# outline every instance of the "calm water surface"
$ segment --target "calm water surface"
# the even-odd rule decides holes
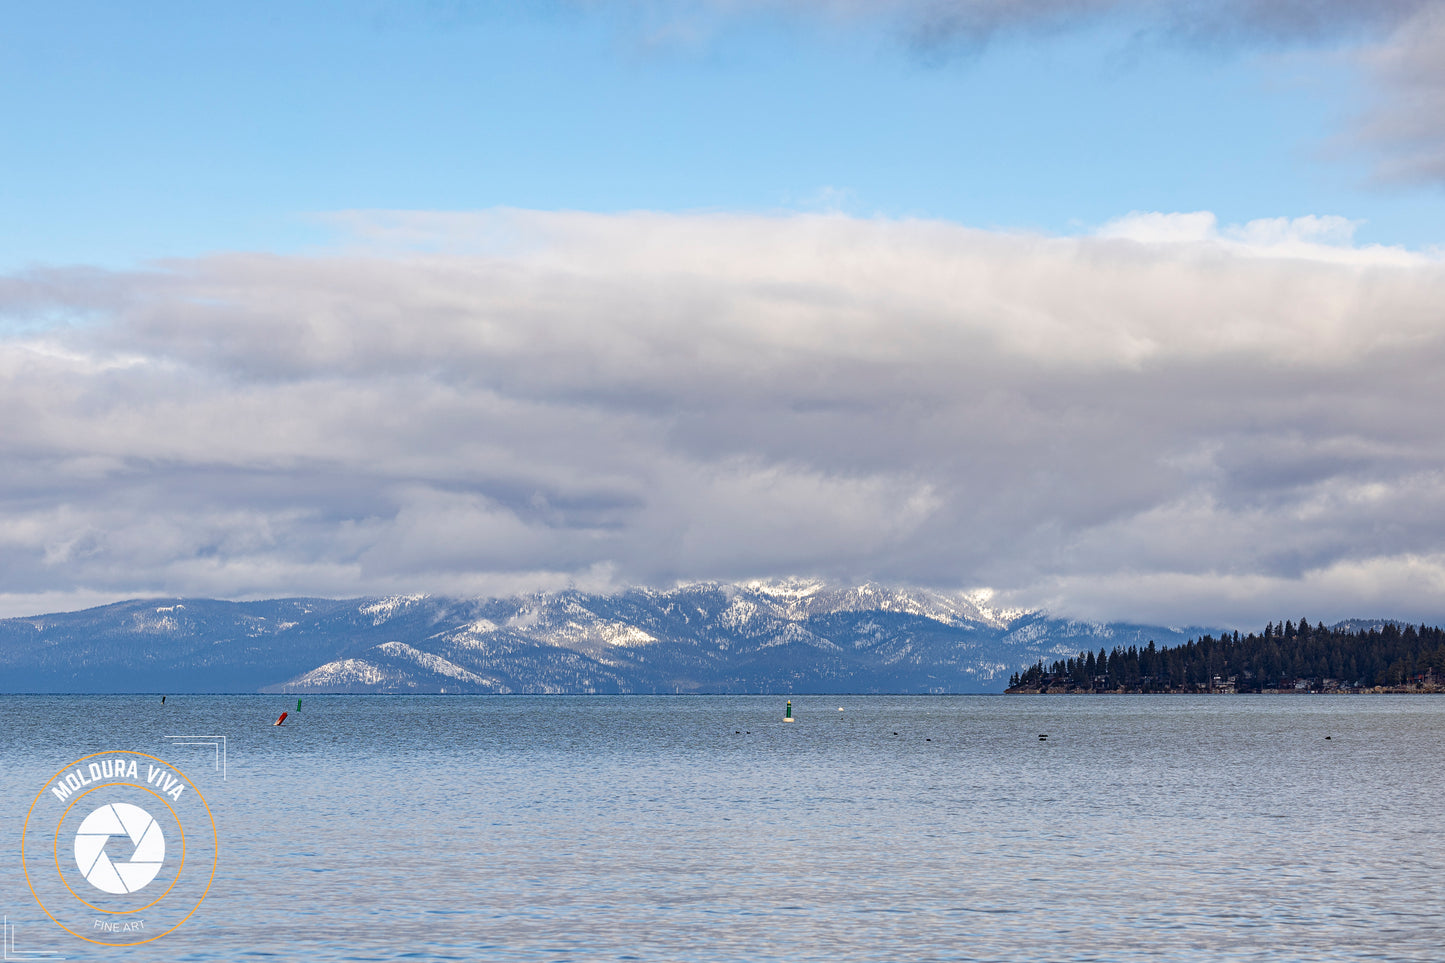
[[[301,713],[280,697],[72,697],[0,697],[0,909],[14,925],[17,950],[105,960],[964,960],[1439,960],[1445,957],[1445,849],[1440,808],[1445,801],[1445,700],[1425,697],[796,697],[794,725],[782,724],[783,697],[306,697]],[[95,947],[65,934],[40,912],[18,867],[22,818],[49,777],[72,759],[103,749],[134,749],[171,760],[206,794],[218,824],[221,863],[209,896],[191,921],[157,943],[128,950]],[[209,748],[170,746],[168,734],[226,734],[229,764],[223,781]],[[269,723],[286,708],[293,714],[279,730]]]

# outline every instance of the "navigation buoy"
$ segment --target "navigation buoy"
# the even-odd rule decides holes
[[[784,722],[789,723],[794,721],[792,714],[792,705],[790,699],[786,705]]]
[[[162,698],[161,703],[165,705],[166,700],[166,696],[163,695]]]
[[[288,713],[283,711],[283,712],[273,725],[276,726],[281,726],[284,722],[288,715]]]
[[[301,705],[302,700],[298,697],[296,709],[299,712]]]

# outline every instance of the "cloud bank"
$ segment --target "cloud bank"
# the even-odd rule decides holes
[[[134,274],[56,269],[0,278],[0,392],[7,425],[0,437],[0,570],[10,615],[141,593],[253,596],[408,591],[485,592],[800,574],[1000,590],[1004,599],[1079,615],[1212,622],[1370,614],[1437,617],[1445,572],[1445,383],[1445,261],[1431,254],[1351,245],[1349,221],[1317,217],[1220,226],[1210,214],[1133,214],[1079,239],[980,231],[946,223],[824,217],[493,212],[471,215],[351,214],[354,249],[326,256],[229,255],[173,262]]]

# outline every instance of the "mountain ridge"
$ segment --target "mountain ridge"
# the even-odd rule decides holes
[[[667,589],[631,588],[607,594],[567,590],[498,597],[457,597],[420,594],[342,599],[290,598],[240,602],[191,598],[135,599],[80,611],[0,620],[0,689],[9,692],[409,692],[568,693],[697,692],[1002,692],[1011,673],[1046,658],[1117,645],[1178,642],[1211,629],[1088,622],[990,606],[987,594],[792,579],[692,583]]]

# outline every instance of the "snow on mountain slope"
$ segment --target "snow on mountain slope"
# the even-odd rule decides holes
[[[428,596],[421,594],[406,596],[396,596],[380,599],[360,607],[359,611],[362,615],[373,617],[373,624],[378,625],[388,620],[397,614],[417,605],[425,600]]]
[[[349,658],[331,662],[310,671],[291,681],[288,685],[288,690],[297,692],[312,691],[346,692],[355,687],[361,691],[368,691],[392,682],[399,683],[405,681],[405,673],[393,671],[389,673],[380,666],[362,659]]]
[[[960,625],[981,624],[1000,629],[1006,624],[998,614],[980,604],[980,593],[948,593],[925,589],[898,589],[870,583],[849,587],[831,586],[822,581],[791,578],[775,581],[754,581],[741,584],[737,589],[775,602],[777,612],[784,617],[796,619],[845,611],[897,611]]]
[[[80,612],[0,621],[0,688],[9,691],[587,692],[930,692],[1001,691],[1009,673],[1036,661],[1119,644],[1175,644],[1193,630],[1079,622],[991,608],[988,594],[828,583],[817,579],[791,578],[739,583],[702,582],[661,589],[637,588],[604,595],[567,591],[498,598],[456,598],[416,595],[345,600],[287,599],[242,603],[184,598],[127,602]]]
[[[389,641],[367,650],[362,657],[337,660],[318,667],[289,682],[286,690],[298,692],[338,692],[397,691],[433,692],[459,691],[504,693],[512,691],[495,678],[480,675],[437,655],[398,641]]]

